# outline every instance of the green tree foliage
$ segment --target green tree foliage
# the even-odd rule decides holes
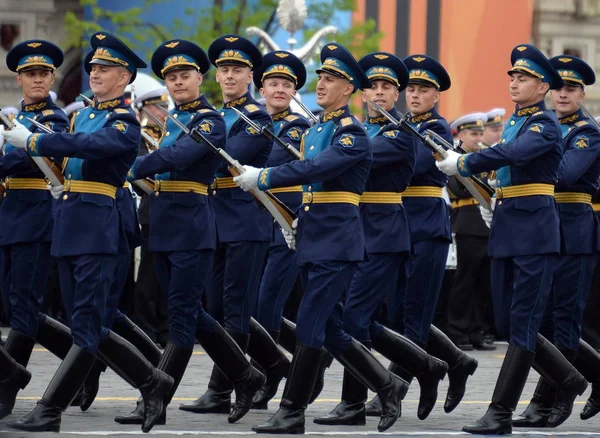
[[[254,26],[264,29],[270,34],[274,32],[278,25],[275,15],[278,0],[213,0],[204,2],[207,6],[203,8],[196,8],[197,3],[190,0],[145,0],[143,7],[133,7],[120,11],[110,11],[100,7],[97,0],[80,0],[80,5],[90,8],[92,16],[90,20],[84,20],[71,11],[65,14],[65,23],[67,34],[67,47],[88,48],[90,34],[103,30],[98,23],[108,21],[115,25],[115,33],[134,49],[140,51],[142,47],[155,47],[165,41],[181,35],[206,49],[219,36],[230,33],[244,35],[245,27]],[[335,36],[335,40],[346,46],[358,57],[378,49],[382,34],[375,31],[374,21],[369,21],[338,32]],[[309,15],[305,25],[304,36],[308,38],[324,25],[333,24],[334,11],[352,11],[355,7],[355,0],[307,0]],[[177,18],[169,25],[161,25],[144,21],[141,11],[159,3],[173,3],[183,1],[190,6],[185,8],[185,14],[197,17],[193,26],[186,25],[182,20]],[[220,89],[214,78],[215,68],[208,72],[202,87],[209,99],[215,106],[219,106],[221,99]],[[139,53],[147,60],[151,59],[152,49],[145,53]],[[315,89],[309,83],[308,89]]]

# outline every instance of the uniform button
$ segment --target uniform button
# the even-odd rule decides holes
[[[159,196],[159,192],[157,190],[155,193],[155,196]]]
[[[513,120],[511,120],[510,123],[511,126],[514,126],[516,122]]]
[[[221,116],[225,116],[225,112],[223,111],[219,114],[221,114]]]
[[[71,179],[72,178],[72,174],[68,174],[68,177],[66,178]]]
[[[109,118],[109,114],[105,114],[107,115],[104,117],[108,119]]]
[[[19,120],[22,120],[23,119],[23,115],[20,115],[19,118]]]
[[[176,113],[172,116],[175,118],[179,117],[178,116],[178,114]]]
[[[500,200],[497,202],[497,205],[502,205],[502,202],[504,201]]]
[[[79,112],[80,111],[76,112],[75,116],[77,116],[81,113]]]
[[[62,196],[64,197],[61,199],[66,200],[68,199],[68,195],[66,194]]]
[[[37,115],[33,117],[33,120],[37,120]]]
[[[311,130],[306,130],[306,135],[308,135],[310,131]]]
[[[216,195],[217,191],[215,190],[213,190],[212,193],[212,195]]]
[[[195,114],[192,114],[191,117],[192,120],[195,116]]]
[[[170,135],[170,133],[168,130],[165,135],[168,136]]]
[[[310,209],[310,207],[309,206],[305,206],[304,209],[304,211],[309,211]]]
[[[322,127],[318,127],[317,131],[320,132],[322,131]]]
[[[93,113],[92,112],[89,116],[90,120],[91,119],[95,118],[95,114]]]
[[[309,150],[313,150],[314,149],[314,145],[311,145],[309,149]]]
[[[308,188],[308,191],[310,191],[312,190],[312,186],[308,186],[307,190]]]

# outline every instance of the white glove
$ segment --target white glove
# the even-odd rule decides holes
[[[282,228],[281,231],[286,242],[288,247],[292,250],[296,251],[296,242],[295,237],[298,220],[299,219],[295,218],[292,224],[292,227],[293,231],[291,233],[287,231]]]
[[[490,208],[491,206],[491,211],[486,208],[482,207],[483,206],[479,205],[480,213],[485,223],[488,228],[491,228],[491,225],[495,208],[496,202],[496,198],[492,198],[491,201]]]
[[[250,166],[243,166],[245,171],[241,174],[233,178],[233,180],[243,191],[247,192],[258,187],[258,178],[259,174],[263,169]]]
[[[27,142],[28,137],[32,134],[24,125],[15,120],[13,123],[15,124],[15,127],[9,130],[5,130],[1,133],[4,138],[9,142],[15,146],[24,149],[26,148]]]
[[[49,188],[52,196],[57,200],[59,199],[64,190],[64,186],[63,185],[53,186],[50,184],[49,183]]]
[[[441,161],[436,161],[436,165],[438,169],[446,174],[446,175],[451,176],[456,175],[458,172],[457,162],[461,155],[461,154],[455,152],[448,149],[447,154],[447,158]]]
[[[492,189],[496,189],[497,187],[497,181],[494,177],[494,179],[488,179],[488,184]]]

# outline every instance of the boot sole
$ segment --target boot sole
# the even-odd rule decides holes
[[[10,423],[6,424],[6,426],[10,429],[23,431],[30,432],[53,432],[57,433],[60,432],[60,425],[55,426],[57,425],[42,427],[42,428],[22,426],[20,425],[14,425]]]
[[[226,407],[228,408],[220,407],[212,408],[204,409],[206,408],[186,407],[185,405],[181,405],[178,409],[182,411],[194,413],[199,414],[230,414],[231,406]]]
[[[274,430],[262,429],[252,428],[252,431],[261,434],[305,434],[305,429],[306,428],[303,427],[294,429],[289,430],[285,430],[275,429]]]
[[[314,418],[313,423],[321,425],[332,426],[362,426],[366,425],[366,419],[357,419],[347,420],[335,419],[325,420],[324,418],[320,419],[318,418]]]

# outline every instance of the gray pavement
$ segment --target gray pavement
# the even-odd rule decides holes
[[[342,367],[336,362],[327,370],[324,390],[320,398],[307,409],[307,434],[332,437],[357,436],[440,436],[461,435],[461,427],[483,415],[491,397],[506,345],[500,345],[496,352],[472,352],[479,362],[479,369],[469,381],[465,398],[456,410],[449,415],[443,412],[443,401],[447,388],[447,380],[442,381],[438,403],[427,420],[421,421],[416,418],[419,389],[417,382],[412,385],[404,403],[402,417],[387,433],[379,434],[376,427],[378,419],[369,418],[366,426],[344,427],[319,426],[311,422],[313,418],[328,413],[339,401],[342,373]],[[193,400],[204,392],[211,372],[212,361],[197,345],[183,380],[168,411],[167,425],[155,427],[150,434],[167,437],[180,435],[201,436],[221,436],[256,435],[250,431],[252,426],[264,422],[276,411],[283,388],[282,384],[276,400],[270,404],[270,411],[252,411],[236,424],[229,425],[225,415],[200,415],[183,412],[177,409],[178,405]],[[84,413],[77,408],[70,408],[63,416],[60,436],[92,436],[96,435],[119,436],[143,435],[138,426],[122,426],[113,421],[114,416],[129,412],[134,406],[139,393],[130,387],[110,370],[102,375],[100,391],[90,410]],[[27,437],[57,437],[52,433],[29,434],[11,431],[5,427],[6,422],[14,420],[30,411],[42,394],[60,362],[52,354],[36,345],[29,367],[34,376],[28,387],[20,393],[13,414],[0,422],[0,436],[8,438]],[[589,394],[589,388],[584,396],[577,399],[573,415],[565,424],[554,430],[537,430],[515,431],[514,436],[600,436],[600,416],[584,422],[579,419],[579,414]],[[533,392],[538,375],[532,370],[518,410],[524,409]]]

